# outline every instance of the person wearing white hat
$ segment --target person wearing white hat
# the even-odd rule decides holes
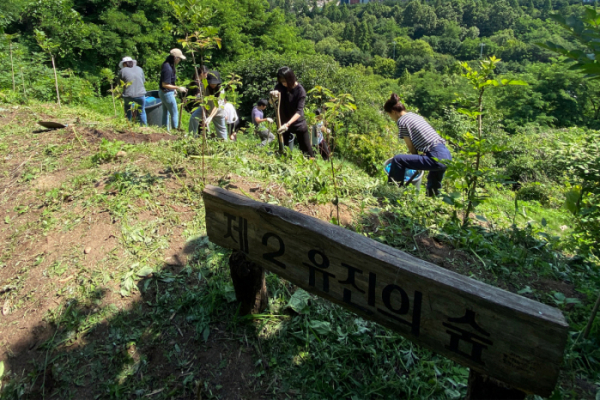
[[[119,64],[120,71],[119,74],[119,79],[127,84],[123,90],[124,109],[127,119],[132,120],[132,103],[137,103],[140,107],[139,120],[142,125],[147,125],[147,121],[145,109],[145,99],[146,91],[144,86],[145,78],[143,70],[137,65],[137,61],[132,59],[131,57],[124,57]]]
[[[188,90],[182,86],[180,87],[176,86],[176,73],[175,66],[182,60],[186,59],[181,50],[175,48],[170,51],[170,55],[166,59],[162,66],[161,71],[159,89],[159,94],[162,104],[162,125],[167,127],[168,131],[171,126],[177,130],[178,124],[178,114],[177,103],[175,93],[177,91],[185,93]]]

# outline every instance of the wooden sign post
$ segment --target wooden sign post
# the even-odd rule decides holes
[[[548,397],[556,385],[567,336],[568,325],[558,309],[491,286],[434,265],[348,230],[285,208],[259,202],[214,186],[207,186],[203,192],[208,237],[213,243],[243,252],[248,260],[319,296],[338,304],[367,319],[378,322],[415,342],[470,368],[472,372],[470,380],[476,383],[479,377],[491,377],[497,384]],[[470,399],[480,398],[475,389],[470,388]]]

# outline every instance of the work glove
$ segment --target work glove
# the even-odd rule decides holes
[[[276,90],[274,90],[270,92],[270,95],[275,98],[279,98],[280,92]]]
[[[209,126],[212,120],[212,117],[208,117],[205,122],[205,126]]]
[[[271,118],[266,118],[267,122],[272,123],[273,123],[273,119]]]
[[[289,125],[285,124],[283,125],[278,129],[277,133],[282,133],[288,130],[288,126]]]
[[[182,93],[186,93],[187,92],[187,88],[186,88],[182,86],[181,87],[177,87],[177,90]]]

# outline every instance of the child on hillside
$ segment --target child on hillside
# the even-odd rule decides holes
[[[262,139],[260,146],[265,146],[274,140],[274,136],[265,125],[264,122],[274,123],[272,119],[264,117],[264,111],[267,107],[268,103],[266,99],[260,99],[256,104],[252,110],[251,115],[251,122],[255,125],[255,130],[260,138]]]

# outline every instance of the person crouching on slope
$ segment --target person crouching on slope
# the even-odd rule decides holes
[[[293,151],[294,134],[297,136],[300,148],[302,152],[312,158],[314,158],[314,153],[310,143],[310,138],[306,121],[304,115],[304,108],[307,94],[303,86],[299,84],[293,71],[288,67],[283,67],[278,70],[277,75],[278,82],[273,91],[270,92],[272,98],[280,98],[280,110],[281,126],[277,132],[283,135],[284,143]]]
[[[267,107],[268,103],[266,99],[260,99],[253,108],[251,114],[251,122],[255,125],[255,130],[260,138],[262,139],[260,146],[264,147],[274,140],[274,136],[265,125],[264,122],[274,123],[272,119],[264,117],[264,112]]]
[[[392,160],[388,182],[396,182],[403,186],[406,168],[423,171],[430,171],[427,178],[427,196],[438,196],[442,185],[442,181],[447,167],[439,161],[452,159],[450,152],[446,146],[445,141],[424,118],[414,113],[406,111],[406,107],[400,102],[398,95],[392,94],[390,99],[384,104],[384,110],[397,124],[399,131],[399,137],[404,140],[411,154],[398,154]]]

